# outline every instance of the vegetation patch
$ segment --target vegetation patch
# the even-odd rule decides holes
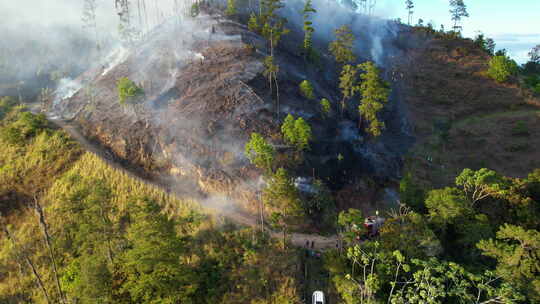
[[[135,103],[139,100],[136,98],[144,95],[144,90],[138,86],[133,81],[126,77],[122,77],[117,82],[117,87],[119,99],[120,104],[124,105],[127,103]]]

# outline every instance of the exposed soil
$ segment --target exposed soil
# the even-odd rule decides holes
[[[432,40],[424,48],[412,49],[408,52],[409,61],[402,69],[404,84],[404,98],[407,104],[416,137],[417,143],[407,158],[407,170],[411,171],[424,183],[432,187],[440,187],[452,183],[454,178],[465,168],[477,169],[487,167],[507,176],[524,177],[535,168],[540,167],[540,138],[540,100],[518,86],[517,79],[511,79],[510,83],[500,84],[485,76],[489,55],[474,45],[471,40]]]

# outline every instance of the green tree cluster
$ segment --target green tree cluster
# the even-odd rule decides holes
[[[191,201],[178,199],[111,167],[92,153],[81,154],[80,148],[62,132],[43,125],[43,130],[20,145],[7,142],[0,138],[0,265],[0,303],[178,303],[275,303],[286,300],[290,303],[300,304],[300,291],[294,266],[299,263],[296,251],[285,247],[279,242],[262,233],[229,225],[221,230],[214,229],[211,218],[201,213],[199,205]],[[23,111],[21,107],[14,106],[8,109],[0,125],[1,130],[18,121]],[[41,215],[30,210],[27,204],[35,199],[43,207]],[[21,205],[12,204],[20,197]]]
[[[295,146],[298,152],[305,151],[303,150],[309,149],[309,143],[312,139],[312,133],[311,128],[307,122],[301,117],[296,119],[290,114],[288,114],[283,123],[281,127],[282,134],[285,141],[289,144]]]
[[[517,73],[518,69],[517,65],[514,61],[509,58],[505,56],[495,56],[490,59],[488,63],[489,67],[487,71],[487,75],[491,78],[500,83],[505,82],[513,75]]]

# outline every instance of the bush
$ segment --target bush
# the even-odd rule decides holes
[[[119,102],[124,105],[128,102],[134,103],[136,97],[144,95],[144,90],[136,85],[133,81],[126,77],[118,79],[117,86],[119,97]]]
[[[7,125],[1,130],[0,135],[1,138],[8,143],[13,144],[22,145],[28,140],[34,137],[45,130],[47,127],[47,120],[43,114],[35,115],[29,112],[22,112],[17,115],[17,120]]]
[[[310,100],[315,98],[312,85],[311,84],[308,80],[305,80],[300,83],[299,88],[302,95]]]
[[[331,111],[331,104],[329,100],[325,98],[324,98],[320,100],[321,110],[323,114],[323,116],[329,116],[329,115]]]
[[[516,124],[512,129],[512,135],[515,136],[526,136],[530,135],[527,125],[522,121],[520,121],[516,123]]]
[[[491,78],[500,83],[507,81],[509,77],[517,72],[518,68],[517,64],[512,60],[505,56],[495,56],[490,59],[489,64],[489,68],[486,74]]]
[[[5,115],[11,111],[11,109],[15,106],[16,102],[10,97],[2,97],[4,98],[0,98],[0,120],[4,118]]]

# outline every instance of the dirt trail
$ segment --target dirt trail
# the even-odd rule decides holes
[[[96,144],[92,143],[83,136],[76,126],[67,121],[49,118],[52,123],[66,131],[70,136],[80,144],[83,149],[98,156],[110,166],[125,173],[131,177],[146,184],[159,188],[167,193],[169,189],[158,181],[151,181],[142,177],[114,161],[114,157],[108,151]],[[318,250],[334,249],[339,238],[335,235],[326,237],[321,235],[313,234],[293,233],[288,235],[292,244],[299,247],[305,247],[307,241],[314,242],[313,249]],[[212,210],[217,214],[224,216],[237,224],[253,227],[260,227],[260,221],[252,216],[240,211],[226,211],[220,210],[207,206],[202,205],[202,207]],[[270,234],[276,238],[282,238],[282,233],[272,231],[267,227],[263,227],[267,231],[271,231]],[[183,194],[175,192],[175,194],[180,196]]]

